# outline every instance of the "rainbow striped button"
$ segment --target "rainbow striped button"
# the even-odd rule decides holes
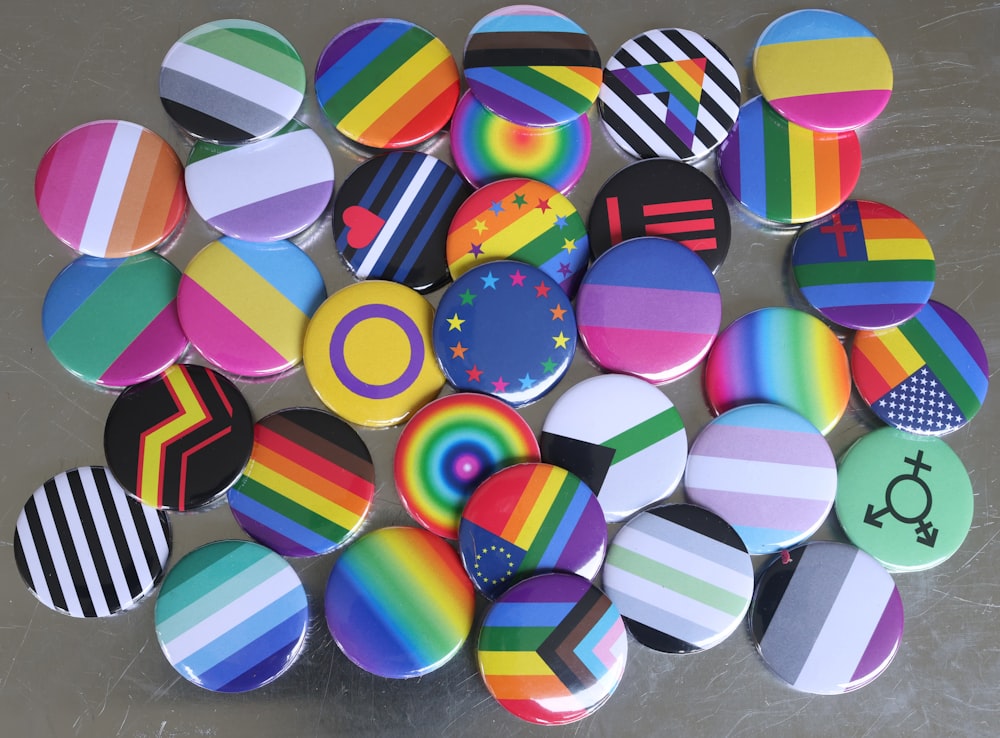
[[[974,328],[954,310],[931,299],[914,317],[893,328],[856,332],[851,350],[851,370],[860,395],[882,421],[901,430],[927,435],[944,435],[967,424],[980,410],[988,390],[989,374],[988,359],[983,345]]]
[[[584,578],[564,573],[549,573],[535,576],[516,585],[501,596],[487,611],[479,637],[477,654],[480,670],[487,688],[500,705],[522,720],[539,725],[562,725],[575,722],[592,714],[607,702],[620,683],[626,663],[628,645],[624,624],[617,608],[606,595]]]
[[[719,161],[722,178],[735,197],[756,216],[769,221],[790,224],[807,222],[831,212],[846,201],[858,180],[861,167],[861,152],[857,135],[852,131],[834,133],[816,132],[786,120],[759,96],[742,105],[736,124],[719,149]]]
[[[875,329],[896,325],[910,318],[926,304],[933,290],[936,270],[933,251],[926,237],[909,218],[889,206],[864,200],[850,200],[828,216],[802,230],[793,242],[791,260],[793,275],[804,296],[824,317],[846,327],[856,329]]]
[[[178,289],[177,308],[181,324],[196,349],[215,366],[242,376],[269,376],[293,367],[301,362],[303,338],[310,318],[327,296],[322,276],[308,255],[291,242],[255,243],[224,237],[203,248],[186,267]]]
[[[597,575],[603,562],[607,541],[607,527],[598,499],[586,484],[572,473],[550,464],[531,462],[505,468],[486,479],[471,496],[462,514],[458,536],[462,561],[469,576],[482,594],[494,599],[516,582],[538,573],[556,571],[570,572],[591,579]]]
[[[888,103],[893,88],[893,71],[889,57],[880,41],[864,26],[850,17],[829,10],[805,9],[791,12],[772,22],[762,33],[753,51],[753,70],[763,97],[785,118],[809,129],[824,131],[844,131],[856,129],[877,117]]]
[[[97,257],[120,258],[146,251],[164,242],[181,224],[187,205],[182,164],[168,144],[155,133],[137,124],[113,119],[83,124],[65,133],[44,154],[35,177],[35,198],[41,219],[55,236],[78,252]]]
[[[230,508],[241,527],[257,540],[285,556],[310,556],[328,553],[344,545],[361,526],[370,508],[375,491],[373,462],[366,445],[352,427],[332,414],[314,408],[289,408],[269,415],[255,424],[254,443],[249,462],[228,494]]]
[[[166,658],[182,677],[199,686],[215,692],[238,693],[253,690],[272,682],[292,666],[303,645],[308,621],[308,606],[305,590],[297,574],[281,556],[258,544],[246,541],[228,540],[208,544],[187,554],[167,574],[157,599],[154,616],[157,639]]]
[[[123,259],[103,259],[87,256],[79,257],[57,275],[46,295],[42,310],[42,326],[46,341],[55,358],[69,371],[85,380],[109,387],[125,387],[151,378],[175,362],[187,348],[188,342],[178,319],[176,300],[181,273],[167,260],[155,253],[144,253]]]
[[[807,539],[823,524],[834,502],[837,488],[836,463],[828,442],[815,426],[798,413],[783,406],[759,403],[738,407],[724,413],[707,424],[692,445],[685,473],[685,488],[689,500],[718,514],[733,526],[752,554],[773,553]]]
[[[346,548],[334,565],[328,581],[325,598],[326,621],[335,641],[348,659],[370,673],[389,678],[408,678],[420,676],[439,668],[457,653],[471,631],[475,606],[474,590],[453,548],[442,539],[425,530],[411,527],[387,527],[368,533]]]
[[[316,93],[321,108],[340,133],[355,142],[374,148],[396,149],[413,146],[433,136],[447,124],[455,108],[459,93],[459,75],[455,61],[445,45],[428,31],[410,22],[396,19],[375,19],[352,25],[334,37],[320,55],[315,72]]]
[[[715,412],[724,412],[738,405],[761,402],[783,405],[798,412],[825,434],[832,430],[844,413],[851,393],[851,376],[845,351],[835,334],[818,318],[792,308],[772,307],[751,312],[737,319],[720,334],[706,360],[704,378],[707,399]]]

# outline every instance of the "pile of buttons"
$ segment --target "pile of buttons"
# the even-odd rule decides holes
[[[475,647],[488,692],[513,715],[540,724],[569,723],[589,715],[611,697],[625,670],[628,638],[671,655],[701,651],[721,643],[745,621],[766,665],[799,691],[828,695],[862,687],[885,671],[901,642],[904,609],[890,573],[935,567],[959,548],[972,521],[972,489],[963,464],[940,437],[972,420],[985,398],[989,368],[977,333],[952,309],[930,299],[936,273],[931,245],[910,218],[883,203],[848,199],[861,169],[857,130],[885,108],[893,85],[888,54],[866,27],[831,10],[795,10],[768,25],[752,54],[761,95],[742,105],[738,73],[720,47],[691,30],[654,29],[625,42],[603,68],[594,42],[575,21],[543,7],[519,5],[493,11],[472,27],[462,56],[466,94],[452,53],[430,32],[407,21],[379,18],[337,33],[318,58],[314,80],[318,105],[340,135],[372,153],[335,191],[332,159],[323,138],[297,119],[306,91],[305,64],[286,38],[255,21],[221,20],[190,30],[165,54],[159,96],[169,117],[195,140],[185,166],[155,133],[132,122],[98,121],[70,130],[45,153],[35,181],[39,213],[52,232],[81,255],[53,281],[42,310],[45,339],[61,365],[85,381],[123,390],[106,418],[105,467],[69,469],[44,483],[27,501],[16,523],[15,556],[24,581],[44,605],[76,617],[100,617],[134,607],[162,581],[154,613],[156,636],[169,663],[190,682],[219,692],[245,692],[280,677],[303,649],[309,614],[305,588],[285,558],[338,552],[324,596],[326,624],[345,657],[364,670],[389,679],[425,675],[453,657],[471,635],[478,598],[489,600]],[[691,165],[717,149],[721,178],[741,206],[765,222],[802,226],[791,247],[790,274],[812,312],[776,306],[743,315],[720,332],[723,296],[714,276],[732,246],[728,202],[710,178]],[[404,424],[394,455],[393,482],[415,525],[360,532],[376,493],[376,465],[358,430]],[[210,542],[167,569],[172,536],[167,513],[215,505],[223,496],[249,540]],[[227,376],[274,377],[301,364],[324,408],[288,408],[258,419]],[[596,101],[607,135],[635,161],[606,180],[585,220],[565,195],[582,175],[591,149],[588,112]],[[330,207],[335,248],[358,281],[329,296],[317,266],[290,238],[313,227]],[[660,387],[701,367],[713,419],[690,444],[678,410]],[[847,408],[852,385],[886,427],[864,436],[837,462],[826,439]],[[178,234],[188,204],[219,235],[180,271],[154,250]],[[562,390],[537,437],[517,409],[542,398],[563,381],[579,344],[603,373]],[[449,125],[454,168],[414,148]],[[810,540],[833,508],[851,544]],[[190,344],[214,368],[178,362]],[[849,355],[829,324],[855,331]],[[752,555],[776,555],[755,580]],[[683,484],[686,502],[662,504]]]

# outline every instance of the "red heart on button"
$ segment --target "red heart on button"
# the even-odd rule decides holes
[[[355,249],[363,249],[372,243],[385,223],[384,219],[364,207],[354,205],[349,207],[344,211],[343,218],[344,224],[347,229],[346,236],[348,245]]]

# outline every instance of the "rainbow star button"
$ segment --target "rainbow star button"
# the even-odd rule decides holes
[[[786,14],[771,23],[759,37],[753,53],[753,70],[763,97],[785,118],[809,129],[821,131],[844,131],[856,129],[874,119],[888,103],[893,88],[893,71],[889,57],[880,41],[864,26],[852,18],[829,10],[803,9]]]

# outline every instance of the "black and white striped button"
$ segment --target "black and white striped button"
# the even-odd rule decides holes
[[[134,607],[161,579],[170,550],[171,532],[166,515],[128,495],[104,467],[80,467],[56,475],[36,490],[25,504],[17,519],[14,546],[17,567],[28,588],[46,607],[77,617],[103,617]]]

